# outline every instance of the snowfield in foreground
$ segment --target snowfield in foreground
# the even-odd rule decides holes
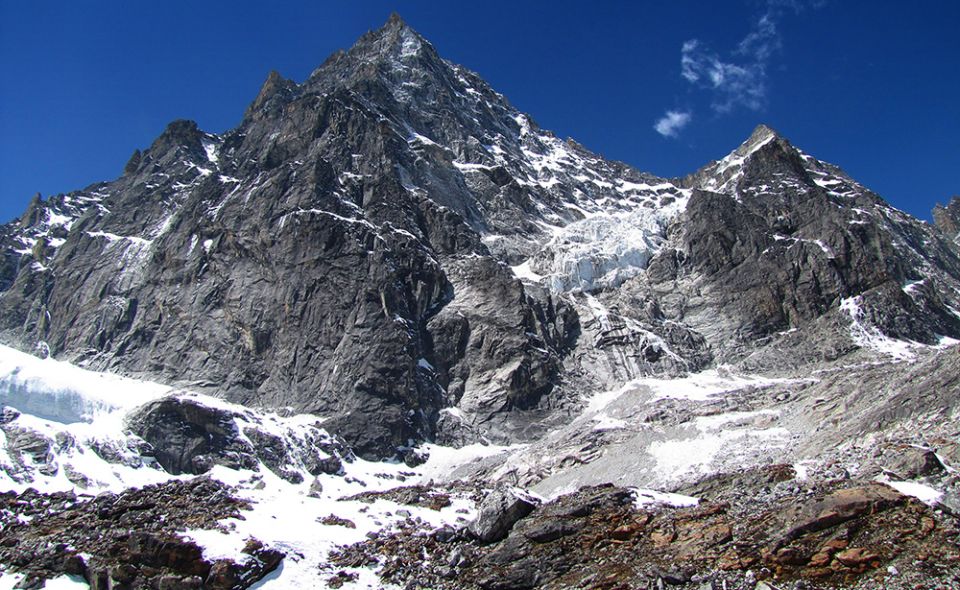
[[[234,413],[241,424],[250,422],[291,444],[303,443],[292,434],[321,419],[314,416],[285,417],[257,412],[207,396],[175,391],[167,386],[84,370],[68,363],[38,358],[0,345],[0,402],[5,407],[0,435],[0,490],[21,492],[30,487],[42,492],[72,491],[87,497],[194,475],[169,475],[154,459],[133,453],[132,436],[124,431],[128,413],[142,404],[171,395]],[[242,471],[217,465],[207,475],[238,488],[237,496],[250,502],[253,508],[243,518],[224,521],[231,534],[210,530],[187,530],[182,534],[204,548],[204,559],[231,558],[242,562],[244,542],[251,536],[287,554],[280,567],[253,587],[263,588],[317,587],[326,578],[319,568],[331,550],[366,539],[369,532],[390,530],[403,522],[415,521],[431,529],[447,524],[462,525],[475,514],[473,501],[451,496],[449,505],[436,510],[379,499],[372,501],[344,500],[357,494],[428,482],[473,459],[502,451],[504,447],[473,445],[460,449],[426,445],[418,449],[430,459],[414,469],[402,463],[370,462],[357,458],[343,463],[343,473],[312,476],[304,470],[300,484],[279,477],[263,464]],[[356,568],[357,579],[342,588],[381,588],[382,584],[370,568]],[[66,577],[48,582],[47,588],[85,588],[85,581]],[[13,587],[22,576],[0,576],[0,590]],[[15,444],[26,436],[29,444]],[[52,443],[44,450],[42,440]]]

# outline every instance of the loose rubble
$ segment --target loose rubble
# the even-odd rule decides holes
[[[219,528],[221,519],[241,517],[249,505],[231,496],[231,488],[206,477],[127,490],[121,494],[104,493],[95,497],[79,496],[70,492],[42,494],[30,489],[18,494],[10,492],[0,494],[0,561],[5,567],[4,575],[22,574],[17,588],[42,588],[46,580],[68,575],[83,578],[93,590],[113,588],[184,588],[228,590],[247,588],[278,567],[284,555],[252,538],[248,539],[244,551],[249,557],[240,563],[230,560],[206,561],[198,545],[181,537],[178,532],[190,528]]]
[[[826,482],[802,486],[789,466],[775,466],[715,478],[700,488],[704,495],[694,507],[637,506],[634,491],[609,485],[586,488],[546,503],[518,521],[503,540],[486,545],[465,529],[405,529],[348,547],[333,558],[334,567],[376,566],[384,582],[408,588],[505,590],[509,589],[628,588],[728,589],[937,588],[960,588],[960,520],[948,513],[932,508],[885,485],[872,482]],[[741,486],[751,480],[767,488],[767,497],[752,500]]]

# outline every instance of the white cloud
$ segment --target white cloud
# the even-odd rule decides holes
[[[680,131],[691,122],[693,113],[669,110],[656,122],[653,127],[658,133],[665,137],[677,137]]]
[[[729,112],[739,105],[752,110],[760,110],[766,102],[766,58],[756,58],[739,63],[723,60],[716,54],[706,49],[695,39],[684,44],[681,53],[681,76],[689,82],[712,91],[713,95],[711,106],[717,112],[724,113]],[[763,54],[773,51],[765,44],[759,51]]]
[[[727,60],[707,47],[698,39],[687,40],[681,47],[681,76],[688,82],[711,92],[711,107],[715,112],[726,113],[740,107],[758,111],[765,106],[767,99],[767,68],[773,58],[783,47],[777,25],[788,10],[798,13],[808,7],[818,8],[824,4],[824,0],[767,0],[765,12],[758,18],[746,36],[740,41]]]

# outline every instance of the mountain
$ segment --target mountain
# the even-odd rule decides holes
[[[644,374],[678,375],[728,362],[766,369],[835,360],[874,340],[892,339],[935,345],[941,337],[960,337],[956,288],[960,259],[940,232],[892,208],[837,168],[807,155],[763,125],[733,153],[683,179],[663,179],[611,161],[543,130],[473,73],[442,59],[431,45],[396,16],[347,51],[334,54],[300,85],[272,72],[236,128],[219,136],[204,132],[189,120],[172,122],[148,149],[134,153],[119,179],[31,204],[21,219],[4,227],[0,325],[5,342],[98,369],[118,371],[220,395],[239,403],[330,416],[330,426],[365,456],[389,456],[412,441],[529,440],[570,416],[583,395]]]
[[[960,573],[957,401],[960,390],[960,204],[936,209],[932,226],[899,211],[837,167],[809,155],[763,124],[729,154],[682,178],[662,178],[601,157],[540,127],[472,72],[443,58],[397,16],[328,59],[300,84],[271,72],[235,130],[205,133],[192,121],[173,121],[148,148],[135,150],[119,178],[64,195],[33,199],[22,216],[0,231],[0,481],[0,587],[80,583],[85,587],[180,588],[389,587],[484,588],[653,587],[703,588],[854,587],[950,587]]]

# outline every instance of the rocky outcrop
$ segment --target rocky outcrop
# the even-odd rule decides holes
[[[477,517],[469,524],[468,531],[482,543],[488,543],[501,540],[507,536],[514,524],[531,513],[541,502],[522,490],[512,488],[500,487],[489,493],[479,505]]]
[[[485,546],[448,530],[427,534],[409,531],[383,536],[348,548],[334,557],[334,564],[367,563],[372,555],[388,564],[381,571],[384,581],[402,585],[411,581],[431,588],[489,589],[603,587],[750,588],[803,587],[809,590],[877,585],[893,589],[949,585],[960,570],[960,553],[951,538],[959,529],[955,518],[910,499],[881,484],[816,485],[810,488],[798,483],[786,465],[776,473],[743,474],[711,483],[712,493],[722,496],[735,487],[741,499],[730,502],[703,500],[697,507],[636,506],[634,492],[612,486],[588,487],[545,504],[515,525],[505,540]],[[764,487],[743,487],[753,481]]]
[[[148,403],[134,411],[127,419],[127,428],[147,445],[141,454],[153,458],[167,472],[173,474],[204,474],[217,464],[230,468],[258,470],[261,463],[281,478],[294,483],[303,482],[303,471],[310,475],[328,474],[339,475],[343,473],[342,462],[353,460],[353,456],[340,441],[315,428],[304,428],[302,432],[278,435],[246,421],[249,417],[231,410],[214,407],[188,398],[171,396]]]
[[[946,206],[938,205],[933,209],[932,214],[934,224],[945,236],[951,238],[955,243],[960,235],[960,197],[954,195]]]
[[[231,413],[187,400],[167,398],[147,404],[128,418],[128,426],[132,432],[151,445],[157,462],[170,474],[203,474],[216,464],[236,469],[256,469],[255,448],[241,438]]]
[[[739,149],[683,181],[694,190],[685,210],[672,228],[670,241],[651,262],[646,275],[630,284],[610,300],[623,303],[627,298],[653,300],[666,318],[679,322],[705,337],[718,361],[735,362],[753,356],[752,368],[774,369],[826,361],[843,351],[823,347],[823,333],[806,339],[806,350],[774,355],[767,344],[779,345],[786,333],[816,331],[815,324],[842,306],[843,301],[857,298],[858,309],[869,308],[867,315],[841,319],[846,323],[859,321],[889,338],[933,344],[942,336],[960,334],[960,320],[951,309],[960,263],[943,235],[895,210],[834,167],[805,154],[768,128],[761,125]]]

